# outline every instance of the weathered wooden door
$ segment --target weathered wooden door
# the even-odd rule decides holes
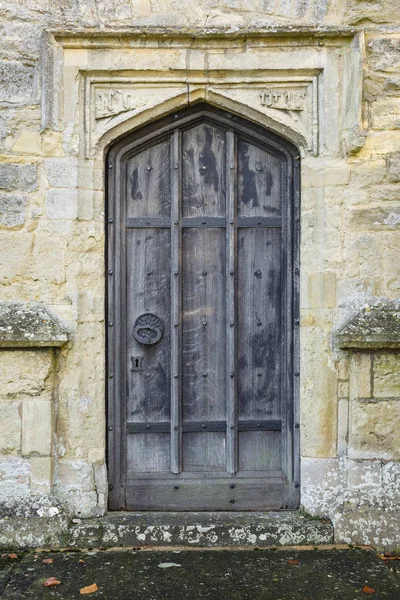
[[[223,111],[202,105],[179,112],[122,140],[111,149],[107,161],[109,202],[108,209],[108,339],[110,508],[115,510],[241,510],[296,507],[298,503],[297,431],[295,401],[298,373],[296,350],[298,255],[298,161],[293,146],[262,128]]]

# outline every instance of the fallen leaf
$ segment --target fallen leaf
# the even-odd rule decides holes
[[[51,558],[45,558],[47,559],[43,559],[42,562],[44,564],[51,564],[53,563],[53,559]]]
[[[158,564],[158,567],[165,569],[165,568],[176,567],[181,567],[181,565],[176,563],[170,562],[166,562]]]
[[[84,563],[84,560],[80,559],[79,560],[78,562],[80,563]]]
[[[51,587],[56,586],[61,584],[61,581],[59,580],[55,577],[50,577],[46,579],[43,584],[46,587]]]
[[[364,586],[362,590],[363,592],[364,593],[369,594],[373,594],[375,593],[375,589],[367,586]]]
[[[9,554],[8,553],[8,557],[11,559],[16,559],[18,558],[17,554],[13,553]]]
[[[288,558],[287,563],[293,565],[298,565],[300,564],[298,560],[293,559],[289,559]]]
[[[7,557],[7,554],[1,554],[1,558],[3,558]]]
[[[38,557],[37,553],[36,555],[35,553],[34,558],[37,559]]]
[[[94,584],[84,587],[80,589],[80,593],[81,595],[90,594],[96,592],[98,589],[98,587],[95,582]]]

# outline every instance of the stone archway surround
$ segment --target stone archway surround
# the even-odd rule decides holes
[[[305,482],[311,472],[315,488],[323,487],[325,465],[338,459],[338,403],[335,377],[329,364],[333,357],[330,343],[335,303],[335,274],[326,250],[317,252],[323,233],[318,224],[310,236],[310,220],[322,201],[318,196],[325,186],[341,185],[347,181],[346,151],[351,152],[354,133],[362,129],[361,110],[361,35],[351,30],[291,30],[262,31],[152,31],[53,32],[47,34],[43,50],[43,128],[48,141],[43,150],[49,187],[46,193],[46,220],[50,229],[61,231],[68,239],[67,287],[72,303],[59,307],[58,314],[73,324],[72,344],[62,352],[59,363],[54,453],[55,469],[53,489],[61,503],[73,514],[84,517],[103,515],[107,507],[107,480],[105,464],[105,392],[106,386],[104,317],[104,222],[105,190],[104,159],[109,145],[118,138],[150,121],[198,101],[205,101],[262,124],[290,140],[300,149],[302,172],[302,220],[303,240],[301,255],[303,288],[302,319],[305,323],[301,349],[300,431]],[[302,502],[306,509],[318,514],[322,509],[305,488],[302,492]],[[318,288],[317,298],[309,298],[309,286]],[[314,363],[316,348],[323,358]]]

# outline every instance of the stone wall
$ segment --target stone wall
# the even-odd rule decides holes
[[[399,297],[400,155],[400,19],[396,0],[255,0],[203,0],[193,3],[170,0],[67,1],[21,0],[2,6],[0,32],[0,269],[1,301],[42,302],[69,326],[71,342],[61,349],[0,349],[2,381],[0,399],[3,427],[0,433],[0,494],[3,501],[47,495],[72,516],[89,517],[104,514],[107,504],[105,453],[104,219],[104,156],[109,144],[120,134],[204,95],[205,83],[188,89],[185,78],[189,72],[220,73],[222,84],[226,73],[283,70],[281,46],[286,48],[287,68],[308,68],[307,88],[317,103],[302,113],[305,119],[296,122],[288,112],[254,106],[247,89],[235,92],[214,88],[207,90],[211,101],[273,128],[296,142],[302,155],[301,274],[301,401],[302,506],[313,514],[328,516],[334,521],[337,540],[398,546],[399,472],[400,468],[398,355],[395,350],[340,349],[335,333],[364,307],[389,303]],[[127,67],[161,78],[175,69],[183,74],[172,94],[159,87],[150,104],[143,95],[143,110],[111,117],[106,127],[89,102],[86,106],[84,82],[100,71],[127,73]],[[114,50],[105,40],[124,27]],[[91,42],[86,43],[83,28],[91,28]],[[73,32],[54,36],[49,31],[66,29]],[[217,37],[225,27],[225,37]]]

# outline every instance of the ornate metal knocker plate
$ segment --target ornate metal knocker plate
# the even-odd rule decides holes
[[[164,329],[164,323],[162,319],[153,313],[144,313],[137,318],[134,324],[133,335],[138,342],[145,345],[153,345],[160,341],[163,335]]]

